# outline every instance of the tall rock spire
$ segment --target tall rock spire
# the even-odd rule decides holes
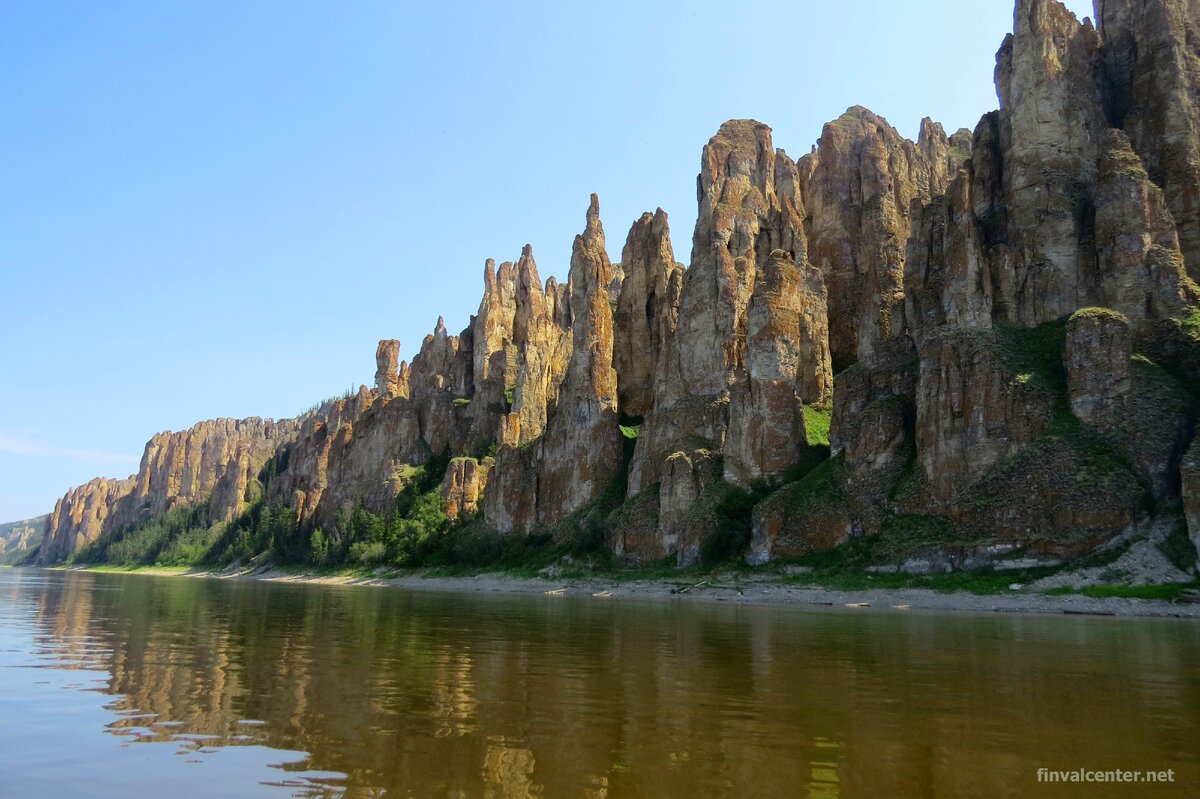
[[[614,318],[614,363],[617,371],[620,412],[628,417],[644,417],[653,406],[656,365],[677,326],[683,267],[675,262],[666,213],[659,208],[654,214],[644,213],[631,227],[622,252],[622,265],[625,274]]]
[[[1112,126],[1125,129],[1153,181],[1162,189],[1174,220],[1190,276],[1200,281],[1200,53],[1195,44],[1200,38],[1200,4],[1195,0],[1103,0],[1097,3],[1097,17],[1104,43],[1104,65],[1107,82],[1106,105]]]
[[[556,410],[540,443],[541,470],[538,483],[537,514],[541,523],[555,523],[595,498],[617,475],[621,467],[622,450],[617,411],[617,374],[613,365],[613,319],[609,293],[613,270],[606,250],[597,197],[593,193],[587,214],[585,231],[575,239],[569,276],[572,316],[572,352]]]
[[[1000,143],[1003,154],[1003,181],[1013,268],[1000,273],[1001,307],[1006,308],[1011,321],[1031,326],[1056,319],[1079,307],[1081,270],[1092,258],[1090,238],[1085,235],[1094,198],[1093,194],[1100,140],[1106,126],[1102,111],[1100,81],[1100,37],[1089,24],[1081,22],[1057,0],[1017,0],[1013,31],[998,51],[995,76],[1000,102]]]

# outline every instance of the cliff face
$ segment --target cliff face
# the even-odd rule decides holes
[[[593,194],[584,232],[575,238],[568,284],[571,319],[569,356],[564,374],[555,366],[565,350],[564,343],[555,340],[557,328],[540,293],[524,314],[529,330],[546,330],[547,335],[528,337],[518,383],[520,405],[501,428],[500,451],[488,483],[484,509],[489,522],[503,532],[531,532],[536,525],[553,525],[589,502],[617,476],[622,456],[617,412],[618,382],[614,362],[613,312],[610,291],[614,277],[599,216],[598,199]],[[532,430],[521,413],[536,406],[537,424]]]
[[[44,535],[48,514],[37,517],[8,523],[0,524],[0,564],[12,564],[22,562],[39,548]]]
[[[728,536],[728,497],[751,503],[751,561],[832,548],[852,537],[869,537],[884,563],[977,563],[1014,548],[1050,558],[1085,552],[1151,513],[1182,500],[1195,536],[1200,479],[1193,433],[1199,404],[1190,387],[1200,383],[1200,336],[1191,315],[1200,298],[1193,276],[1200,272],[1200,32],[1197,0],[1103,0],[1096,29],[1053,0],[1017,0],[1013,28],[996,55],[997,110],[952,135],[926,118],[914,143],[866,108],[854,107],[824,127],[814,151],[796,161],[775,147],[769,127],[751,119],[727,121],[702,150],[690,263],[676,264],[665,212],[645,213],[630,227],[618,265],[610,262],[595,196],[573,250],[567,282],[542,280],[528,244],[515,263],[487,261],[479,311],[457,337],[439,320],[410,363],[399,361],[399,342],[379,343],[374,384],[296,423],[214,423],[152,440],[138,475],[126,481],[96,480],[67,494],[54,512],[42,558],[54,561],[107,530],[206,497],[214,520],[230,519],[253,493],[256,471],[274,454],[285,467],[271,485],[271,502],[289,506],[301,525],[334,525],[357,505],[383,514],[422,463],[452,456],[440,486],[451,518],[474,517],[503,534],[554,531],[573,518],[604,529],[613,551],[626,558],[696,560],[710,537]]]
[[[900,333],[903,277],[910,226],[909,211],[913,200],[928,201],[932,195],[941,194],[966,153],[960,150],[953,153],[941,125],[925,120],[919,144],[903,138],[887,121],[858,105],[825,126],[815,152],[801,159],[810,260],[824,275],[829,288],[830,344],[834,360],[840,365],[872,359],[879,342]]]
[[[158,433],[146,445],[138,473],[124,480],[98,478],[71,490],[58,501],[47,525],[45,539],[38,556],[39,563],[57,562],[97,539],[103,532],[120,529],[159,516],[178,505],[208,501],[209,522],[228,521],[240,513],[262,488],[255,483],[260,470],[281,446],[294,439],[298,426],[294,420],[275,421],[251,418],[242,420],[223,419],[201,422],[185,431]]]

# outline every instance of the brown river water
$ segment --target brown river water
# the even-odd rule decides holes
[[[1184,621],[731,606],[682,600],[618,601],[591,598],[464,594],[0,568],[0,798],[189,797],[844,797],[1200,797],[1200,624]],[[1069,784],[1038,782],[1038,770],[1172,771],[1173,782]]]

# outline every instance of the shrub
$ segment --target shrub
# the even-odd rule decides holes
[[[377,565],[383,561],[386,554],[385,545],[379,541],[357,541],[350,546],[348,555],[350,562],[366,566]]]

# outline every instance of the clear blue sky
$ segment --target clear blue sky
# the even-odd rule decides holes
[[[868,106],[914,139],[921,116],[930,115],[954,131],[997,106],[992,80],[995,51],[1013,22],[1006,0],[714,3],[563,3],[201,2],[11,0],[0,4],[0,265],[4,288],[4,342],[0,354],[0,521],[46,512],[67,488],[98,475],[122,477],[134,471],[148,436],[216,416],[289,416],[330,395],[372,380],[376,340],[395,336],[409,359],[441,313],[457,332],[478,306],[485,258],[513,259],[531,242],[543,276],[565,277],[573,237],[582,227],[589,193],[597,192],[614,261],[631,222],[644,210],[667,209],[679,260],[689,257],[700,149],[726,118],[753,117],[773,126],[776,144],[796,156],[808,151],[825,123],[854,103]],[[1091,13],[1086,0],[1071,0],[1077,14]]]

